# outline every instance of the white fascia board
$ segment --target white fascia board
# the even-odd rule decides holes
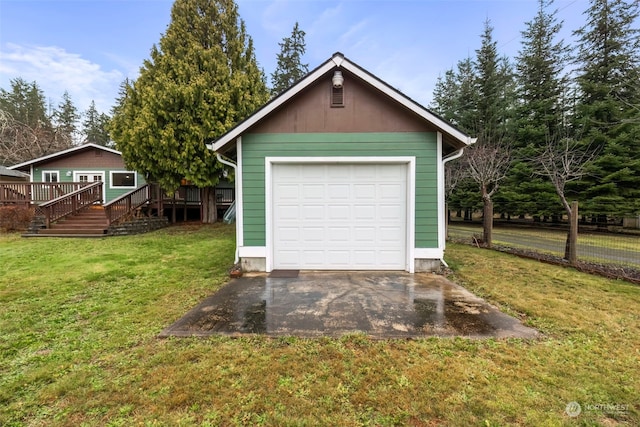
[[[80,150],[92,147],[115,154],[119,155],[123,154],[116,150],[103,146],[92,143],[89,143],[74,147],[54,153],[22,163],[8,167],[8,169],[14,169],[29,165],[56,157],[74,152]]]

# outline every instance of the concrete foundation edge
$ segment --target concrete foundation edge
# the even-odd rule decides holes
[[[266,271],[266,258],[262,257],[242,257],[240,261],[241,265],[242,271],[247,272],[262,272]],[[442,266],[440,259],[414,259],[414,266],[415,272],[439,272]]]
[[[240,261],[241,265],[242,271],[247,272],[266,272],[266,258],[262,257],[242,257]]]

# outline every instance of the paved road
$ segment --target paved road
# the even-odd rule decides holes
[[[493,240],[495,244],[499,244],[516,248],[524,248],[542,252],[551,253],[555,255],[563,256],[564,252],[565,244],[564,240],[554,240],[542,234],[538,236],[527,234],[518,234],[518,229],[493,228]],[[611,263],[631,266],[636,268],[640,267],[640,237],[637,237],[638,245],[629,249],[619,249],[587,243],[578,243],[578,259],[587,260],[605,263]],[[481,234],[481,228],[455,225],[449,225],[449,237],[456,239],[470,238],[475,234]]]

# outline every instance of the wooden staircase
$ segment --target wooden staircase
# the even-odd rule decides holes
[[[67,216],[64,218],[51,224],[49,228],[43,228],[38,230],[37,234],[30,234],[31,237],[105,237],[109,224],[105,211],[102,205],[93,205],[78,212],[72,215]]]

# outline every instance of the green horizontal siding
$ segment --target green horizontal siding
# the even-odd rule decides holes
[[[416,157],[416,210],[415,214],[416,234],[416,248],[434,248],[438,247],[437,202],[437,137],[435,133],[408,133],[326,133],[304,134],[248,134],[243,136],[242,143],[243,213],[244,218],[243,237],[245,246],[265,246],[265,157],[356,157],[373,156],[380,157],[409,156]]]
[[[111,184],[110,178],[111,180],[110,171],[123,172],[122,168],[114,169],[86,168],[34,168],[34,173],[33,182],[44,182],[44,177],[43,172],[53,172],[57,171],[59,176],[59,182],[73,182],[74,172],[78,171],[83,172],[99,172],[104,174],[105,202],[106,203],[132,190],[131,188],[126,188],[122,189],[116,188],[110,188]],[[137,176],[137,186],[143,186],[146,182],[142,174],[136,172]],[[68,172],[70,176],[66,176]]]

